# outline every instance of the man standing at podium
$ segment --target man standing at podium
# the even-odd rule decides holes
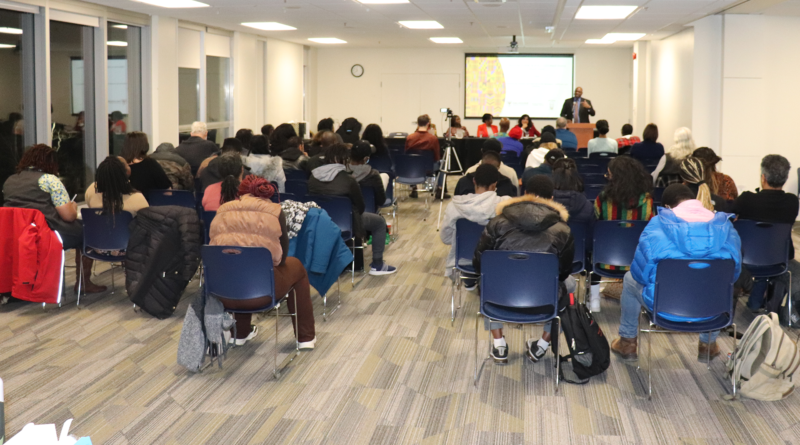
[[[575,89],[574,97],[566,100],[565,101],[560,115],[572,123],[590,123],[589,116],[595,116],[595,111],[592,106],[591,101],[582,97],[583,90],[580,86]]]

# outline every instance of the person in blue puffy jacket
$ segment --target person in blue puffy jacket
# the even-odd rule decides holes
[[[621,300],[621,318],[618,338],[611,343],[611,350],[627,361],[638,359],[637,348],[638,320],[643,304],[652,312],[657,266],[660,261],[668,259],[733,259],[736,265],[734,279],[738,278],[741,267],[741,241],[730,219],[733,215],[721,212],[716,213],[704,207],[702,203],[694,198],[695,194],[683,184],[674,184],[667,187],[662,197],[663,208],[658,208],[658,215],[651,219],[641,236],[630,271],[624,276]],[[712,359],[720,353],[716,340],[719,330],[701,334],[698,349],[698,359],[704,361],[709,353]],[[662,317],[675,321],[698,321],[693,319],[661,313]]]

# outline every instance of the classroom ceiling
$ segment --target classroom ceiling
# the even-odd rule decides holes
[[[312,46],[325,46],[307,40],[316,37],[334,37],[347,41],[347,47],[398,47],[427,48],[441,46],[430,41],[429,37],[460,37],[464,43],[455,45],[469,51],[488,50],[494,52],[507,48],[512,36],[516,34],[521,53],[537,48],[595,46],[630,46],[632,42],[618,42],[611,45],[591,45],[583,43],[588,39],[600,39],[607,33],[646,33],[645,40],[661,39],[682,30],[685,25],[701,18],[750,1],[756,3],[767,1],[774,5],[775,0],[508,0],[496,7],[470,0],[411,0],[407,4],[369,5],[351,0],[199,0],[211,6],[206,8],[168,9],[149,5],[132,0],[91,0],[99,4],[154,15],[163,15],[225,29],[242,31]],[[580,20],[573,18],[581,5],[637,5],[636,11],[623,20]],[[412,30],[401,27],[397,22],[402,20],[436,20],[445,28],[433,30]],[[241,26],[241,22],[263,22],[278,22],[298,29],[290,31],[262,31]],[[552,34],[546,30],[554,25]],[[797,5],[797,1],[784,2]]]

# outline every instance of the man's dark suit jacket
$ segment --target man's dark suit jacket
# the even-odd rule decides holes
[[[589,104],[590,108],[585,108],[581,105],[579,112],[580,123],[590,123],[589,116],[594,116],[595,114],[591,101],[585,98],[581,98],[581,102],[585,102]],[[573,122],[573,104],[574,98],[570,98],[564,101],[560,116],[566,118],[569,122]]]

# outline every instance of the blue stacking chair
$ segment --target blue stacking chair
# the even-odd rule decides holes
[[[608,182],[605,177],[605,173],[581,173],[581,175],[585,185],[604,185]]]
[[[291,180],[308,181],[308,176],[304,170],[292,169],[284,169],[285,177],[287,181]]]
[[[370,187],[360,186],[361,191],[365,205],[365,213],[372,213],[376,214],[378,213],[375,202],[375,195],[374,190]]]
[[[287,180],[285,184],[285,191],[296,196],[300,200],[304,200],[308,193],[308,185],[307,181],[293,180]]]
[[[204,226],[205,240],[204,244],[210,244],[210,226],[217,213],[216,211],[203,211],[202,219]]]
[[[456,236],[453,248],[455,251],[455,265],[452,272],[453,283],[451,297],[451,324],[453,326],[457,310],[461,308],[462,298],[461,287],[463,279],[470,278],[478,278],[472,262],[476,247],[484,230],[485,226],[479,224],[462,218],[456,221]],[[455,294],[458,290],[459,298],[458,306],[456,306],[455,299]]]
[[[394,168],[393,170],[392,159],[388,155],[382,156],[374,155],[376,156],[370,156],[368,163],[371,166],[376,170],[382,173],[386,173],[392,175],[394,174]]]
[[[150,206],[171,206],[169,205],[180,206],[195,209],[197,204],[194,194],[191,192],[183,190],[151,190],[147,196],[147,201]]]
[[[559,266],[557,256],[553,254],[509,251],[484,251],[481,256],[480,303],[480,311],[476,319],[475,349],[476,357],[474,380],[476,387],[479,376],[478,335],[481,315],[494,321],[523,324],[535,324],[544,323],[555,319],[556,323],[552,327],[552,349],[555,359],[556,375],[555,390],[558,391],[559,375],[560,369],[558,353],[558,341],[561,323],[558,314],[559,286]],[[531,313],[533,308],[537,308],[546,313]]]
[[[651,361],[652,350],[650,336],[652,332],[674,332],[701,333],[724,329],[732,325],[734,337],[734,349],[732,357],[736,358],[736,326],[733,322],[734,316],[734,290],[735,262],[731,260],[677,259],[668,259],[658,262],[657,269],[652,312],[643,307],[643,311],[649,323],[649,328],[639,330],[647,333],[648,351],[648,398],[652,398]],[[674,321],[674,316],[702,319],[702,321],[688,322]],[[710,347],[707,367],[710,369]],[[733,384],[733,396],[736,397],[736,388]]]
[[[97,251],[123,251],[127,249],[130,236],[129,226],[133,218],[131,213],[124,211],[114,215],[105,215],[101,209],[91,209],[83,208],[81,212],[84,230],[82,255],[97,261],[112,263],[111,271],[112,275],[112,295],[115,291],[114,268],[113,263],[120,263],[125,260],[125,256],[117,256],[98,253]],[[81,261],[80,266],[77,299],[77,305],[79,305],[83,278],[83,264]]]
[[[599,195],[601,193],[605,186],[604,184],[589,184],[584,186],[584,195],[590,202],[594,202]]]
[[[609,221],[596,221],[593,228],[593,251],[592,268],[594,273],[602,277],[619,279],[624,277],[626,271],[605,269],[600,267],[601,264],[627,267],[631,266],[640,237],[648,222],[644,221],[613,220]]]
[[[426,184],[426,180],[428,173],[432,171],[432,156],[428,156],[420,154],[397,154],[395,158],[396,183],[408,185],[422,185]],[[428,204],[428,196],[426,196],[426,207]],[[429,194],[432,194],[432,190],[429,190]]]
[[[617,154],[615,153],[604,152],[601,152],[597,153],[591,153],[588,157],[589,159],[594,160],[598,159],[605,160],[609,160],[617,156]]]
[[[279,370],[277,363],[279,328],[279,318],[282,314],[294,317],[297,324],[297,313],[280,314],[280,306],[289,295],[280,296],[276,295],[273,262],[271,253],[268,249],[261,247],[215,246],[204,245],[201,251],[202,262],[204,267],[205,289],[206,294],[232,300],[247,300],[260,298],[266,296],[272,297],[270,302],[261,307],[250,310],[235,310],[226,308],[226,312],[237,313],[257,313],[275,310],[276,320],[276,328],[273,373],[276,379],[280,377],[280,372],[296,357],[300,354],[299,344],[295,335],[295,351],[289,355]],[[294,296],[295,309],[297,308],[296,291],[292,289]]]
[[[747,269],[754,278],[762,278],[771,279],[787,273],[789,274],[788,305],[789,313],[792,314],[792,302],[791,273],[789,269],[790,253],[792,248],[791,235],[792,225],[787,223],[770,223],[740,219],[733,223],[740,237],[742,248],[742,266]],[[790,317],[788,327],[792,327]]]
[[[591,227],[585,223],[568,222],[574,241],[574,254],[571,274],[584,274],[584,288],[583,297],[585,303],[590,283],[590,269],[587,264],[587,256],[588,250],[587,241],[591,239]]]
[[[652,193],[652,197],[654,205],[655,206],[657,206],[661,204],[663,194],[664,190],[664,187],[654,187]]]

